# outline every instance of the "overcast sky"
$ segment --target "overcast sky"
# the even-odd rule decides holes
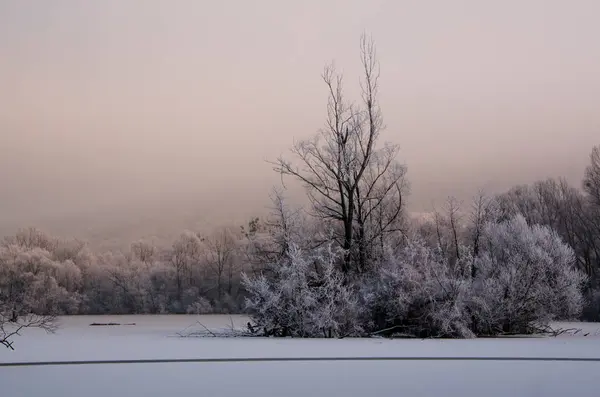
[[[592,146],[600,143],[600,2],[596,0],[411,1],[393,0],[314,0],[194,1],[140,0],[66,1],[0,0],[0,219],[29,225],[44,217],[83,212],[104,214],[133,207],[163,208],[192,206],[212,221],[251,214],[268,206],[268,189],[279,180],[265,161],[286,152],[293,140],[311,136],[323,125],[327,92],[320,78],[323,66],[333,60],[343,70],[349,93],[357,91],[360,35],[366,31],[376,40],[381,68],[381,105],[387,129],[381,138],[401,144],[401,160],[407,164],[412,188],[410,207],[419,212],[451,194],[466,199],[480,188],[496,190],[550,176],[563,176],[578,185]]]

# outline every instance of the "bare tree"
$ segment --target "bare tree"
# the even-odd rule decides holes
[[[434,207],[433,212],[433,221],[435,225],[435,233],[439,250],[443,253],[445,257],[453,263],[460,259],[460,254],[459,250],[462,231],[462,222],[463,215],[461,211],[461,203],[454,197],[450,196],[446,200],[441,212]]]
[[[469,238],[470,236],[472,250],[471,255],[472,259],[471,268],[471,278],[475,278],[477,275],[476,259],[480,256],[482,241],[485,225],[490,222],[494,222],[498,220],[499,216],[499,212],[497,208],[496,203],[493,199],[487,196],[482,190],[477,195],[473,200],[471,207],[471,211],[469,215]]]
[[[322,77],[329,92],[326,127],[311,139],[301,141],[293,145],[292,150],[300,165],[296,165],[281,156],[274,164],[274,169],[284,175],[290,175],[304,184],[315,215],[324,221],[333,222],[335,234],[334,239],[346,252],[342,265],[342,271],[359,270],[365,267],[367,243],[386,233],[400,216],[405,185],[404,181],[405,169],[395,161],[398,150],[397,145],[386,145],[381,149],[377,149],[377,142],[384,127],[378,100],[379,80],[379,69],[374,42],[363,35],[360,46],[362,69],[361,100],[358,105],[348,102],[344,96],[342,76],[338,74],[333,66],[326,67]],[[383,216],[383,210],[386,206],[393,209]],[[352,258],[357,258],[356,267],[352,269]],[[367,237],[367,226],[371,228],[371,237]]]
[[[269,215],[262,221],[257,218],[252,219],[246,227],[242,226],[241,230],[245,245],[242,250],[246,260],[252,267],[252,274],[257,275],[263,273],[269,273],[273,270],[272,265],[278,263],[284,258],[288,256],[290,246],[292,243],[302,248],[308,245],[306,240],[319,243],[322,238],[316,237],[314,233],[310,234],[304,227],[301,209],[292,209],[287,203],[282,190],[275,187],[270,195],[272,204]]]
[[[452,262],[460,261],[461,257],[460,252],[459,233],[459,228],[461,224],[461,216],[460,211],[461,203],[454,197],[449,197],[447,201],[446,207],[446,211],[448,215],[448,220],[450,228],[452,235],[453,250],[454,256],[453,254]]]
[[[370,258],[376,256],[376,250],[379,254],[383,253],[385,243],[390,235],[395,233],[404,234],[404,221],[403,212],[405,203],[403,199],[408,191],[408,183],[405,177],[406,173],[406,167],[395,160],[399,149],[397,145],[386,144],[382,149],[373,153],[373,163],[366,171],[362,182],[356,188],[356,214],[357,232],[356,237],[358,248],[358,264],[364,266]]]
[[[12,338],[19,335],[21,331],[27,328],[39,328],[52,333],[56,331],[56,317],[53,315],[39,315],[30,313],[22,316],[15,317],[12,311],[8,313],[3,310],[0,310],[0,344],[14,351],[14,342]]]
[[[184,287],[192,283],[194,279],[192,275],[194,265],[199,263],[200,256],[202,249],[202,243],[197,234],[190,232],[185,232],[174,242],[170,252],[170,259],[169,261],[174,268],[176,281],[177,295],[179,301],[182,300]]]
[[[233,281],[235,265],[235,260],[236,240],[229,229],[223,228],[204,240],[208,250],[205,251],[207,264],[214,274],[216,278],[218,298],[220,302],[223,296],[226,277],[227,281],[227,293],[231,295],[233,287]]]
[[[595,204],[600,207],[600,145],[595,147],[594,147],[590,155],[590,163],[586,169],[585,174],[583,185],[586,192]]]

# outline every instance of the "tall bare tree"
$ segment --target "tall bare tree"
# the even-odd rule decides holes
[[[396,222],[400,217],[403,206],[402,197],[406,189],[405,177],[406,169],[395,160],[399,149],[397,145],[387,144],[378,149],[377,144],[384,126],[378,100],[379,86],[379,67],[374,41],[363,34],[360,45],[362,70],[361,99],[357,105],[344,97],[343,78],[332,65],[326,67],[322,76],[329,93],[326,125],[314,138],[300,141],[293,145],[292,152],[299,164],[281,157],[274,164],[276,172],[293,177],[304,184],[315,215],[334,226],[334,238],[346,253],[341,268],[346,272],[365,269],[369,246],[392,229],[397,227]]]
[[[478,194],[474,198],[471,205],[471,210],[469,216],[469,223],[468,232],[472,247],[471,279],[477,277],[477,270],[475,262],[479,256],[481,251],[482,240],[485,224],[489,222],[497,220],[499,217],[499,211],[494,200],[486,195],[481,189]]]

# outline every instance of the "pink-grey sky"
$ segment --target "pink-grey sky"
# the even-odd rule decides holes
[[[376,40],[381,68],[381,104],[387,128],[382,139],[400,143],[412,186],[410,208],[420,212],[451,194],[467,199],[481,187],[493,191],[551,176],[563,176],[578,185],[592,146],[600,143],[600,3],[596,0],[437,0],[297,0],[214,1],[120,0],[86,1],[0,0],[0,218],[11,224],[35,224],[47,218],[79,213],[108,213],[138,207],[152,211],[191,208],[211,223],[240,218],[265,210],[269,188],[279,180],[265,161],[286,152],[293,140],[313,135],[324,122],[327,91],[319,77],[324,65],[333,60],[344,73],[349,93],[357,91],[360,34],[367,31]]]

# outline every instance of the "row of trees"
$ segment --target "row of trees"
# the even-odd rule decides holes
[[[326,67],[322,76],[329,94],[326,125],[314,138],[298,142],[292,147],[293,161],[282,157],[273,162],[274,170],[305,185],[309,203],[307,208],[290,209],[279,190],[273,194],[273,214],[265,220],[253,219],[239,230],[222,229],[207,237],[185,231],[168,249],[160,250],[145,242],[134,243],[128,252],[93,253],[82,241],[52,238],[35,229],[27,229],[0,241],[0,341],[10,346],[9,335],[25,325],[51,329],[54,314],[164,313],[214,313],[247,311],[253,317],[253,330],[267,335],[328,336],[388,334],[459,337],[505,333],[527,333],[542,329],[551,319],[583,317],[592,320],[600,317],[600,148],[594,148],[581,191],[562,180],[548,180],[514,188],[493,198],[479,195],[468,209],[452,198],[429,218],[411,219],[404,207],[409,188],[405,165],[397,161],[398,145],[380,142],[384,124],[378,100],[379,70],[374,43],[364,36],[361,42],[362,79],[360,100],[353,102],[344,97],[343,80],[333,67]]]
[[[19,231],[16,235],[4,238],[0,243],[0,292],[4,308],[13,314],[8,317],[15,317],[30,312],[72,314],[184,313],[207,312],[235,312],[240,311],[239,284],[242,256],[245,250],[243,233],[223,229],[207,238],[187,231],[174,241],[171,247],[162,251],[147,243],[139,242],[132,244],[129,252],[118,252],[94,253],[82,242],[51,237],[36,229],[31,228]]]

